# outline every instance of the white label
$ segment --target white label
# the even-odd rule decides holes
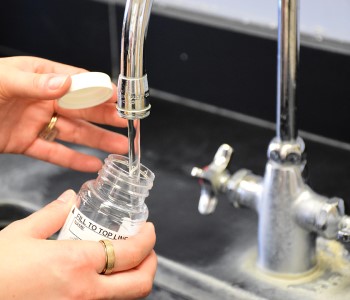
[[[118,231],[114,231],[100,225],[87,217],[75,206],[73,206],[65,223],[59,234],[58,239],[61,240],[87,240],[98,241],[102,239],[112,239],[116,240],[121,239],[126,239],[130,236],[135,235],[138,231],[140,226],[130,226],[131,224],[130,219],[124,218],[122,223]]]

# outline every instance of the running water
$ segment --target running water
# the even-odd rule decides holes
[[[138,119],[134,120],[128,120],[128,130],[129,148],[129,152],[128,154],[129,158],[129,174],[131,177],[140,178],[140,155],[141,157],[140,148],[140,121],[141,120]]]

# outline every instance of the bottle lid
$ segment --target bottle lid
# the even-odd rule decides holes
[[[82,73],[71,76],[72,82],[71,86],[68,92],[62,97],[58,101],[58,105],[63,108],[72,109],[79,109],[92,107],[100,104],[106,101],[112,97],[113,93],[113,89],[110,77],[107,74],[99,72],[85,72],[87,73]]]

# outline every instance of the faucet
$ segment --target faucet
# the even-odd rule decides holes
[[[234,150],[227,144],[222,145],[218,150],[212,163],[204,168],[192,168],[191,176],[200,178],[201,192],[198,209],[203,214],[213,213],[217,204],[217,194],[222,193],[227,194],[229,199],[235,207],[247,207],[256,211],[258,215],[258,252],[257,265],[269,274],[299,275],[312,271],[316,266],[316,238],[320,236],[329,239],[339,239],[345,242],[350,242],[350,217],[345,215],[344,203],[342,199],[336,197],[330,198],[317,194],[308,186],[304,175],[306,164],[306,154],[304,141],[298,136],[296,122],[296,93],[299,56],[299,33],[298,22],[299,0],[279,0],[278,32],[277,79],[277,106],[276,137],[272,139],[268,147],[265,173],[263,177],[253,174],[250,170],[242,169],[232,174],[226,171]]]
[[[150,112],[149,95],[149,90],[147,76],[144,63],[144,44],[147,32],[153,0],[128,0],[126,4],[123,22],[121,45],[120,74],[118,80],[118,97],[117,108],[120,116],[129,120],[141,119],[148,116]]]
[[[118,78],[118,96],[117,109],[119,116],[128,120],[129,162],[129,172],[131,176],[140,177],[140,162],[141,158],[140,141],[140,120],[150,115],[151,106],[149,100],[149,90],[147,76],[144,63],[144,43],[146,38],[153,0],[128,0],[126,3],[123,22],[121,42],[120,74]]]

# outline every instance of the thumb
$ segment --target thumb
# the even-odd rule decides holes
[[[7,98],[24,98],[44,100],[53,100],[62,97],[68,90],[71,84],[71,79],[69,75],[52,73],[46,74],[40,74],[22,71],[11,67],[4,67],[8,70],[0,70],[2,84],[0,86],[0,95]]]
[[[72,206],[75,202],[76,198],[76,193],[72,190],[67,190],[56,200],[48,204],[48,205],[27,217],[20,221],[16,222],[16,225],[21,234],[35,238],[42,239],[48,238],[58,231],[64,224],[67,217]]]

